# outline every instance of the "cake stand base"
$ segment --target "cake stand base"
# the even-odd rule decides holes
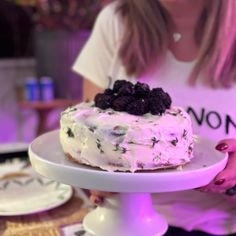
[[[160,215],[156,211],[153,207],[151,195],[148,193],[121,193],[106,199],[103,205],[99,206],[94,210],[87,214],[83,222],[83,226],[88,233],[94,236],[141,236],[145,235],[150,236],[162,236],[167,231],[168,225],[165,219]]]

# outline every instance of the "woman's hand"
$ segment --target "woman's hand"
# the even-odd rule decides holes
[[[224,170],[219,173],[212,182],[207,185],[199,189],[202,191],[209,191],[219,193],[225,193],[228,195],[232,195],[236,194],[236,143],[236,139],[227,139],[220,141],[215,148],[219,151],[226,153],[228,152],[229,156],[228,162]]]
[[[105,197],[108,197],[113,195],[116,193],[108,192],[94,190],[90,190],[91,195],[90,196],[90,200],[93,204],[98,205],[102,204],[104,200]]]

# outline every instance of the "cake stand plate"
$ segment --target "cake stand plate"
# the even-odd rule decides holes
[[[59,134],[58,130],[41,135],[30,144],[29,151],[30,160],[34,169],[43,176],[74,186],[87,189],[95,189],[103,191],[116,192],[121,193],[106,199],[105,203],[89,213],[85,218],[83,223],[85,228],[91,235],[102,236],[162,236],[166,231],[168,226],[166,220],[153,209],[150,193],[157,192],[169,192],[183,190],[192,189],[206,185],[224,168],[227,162],[227,155],[219,152],[214,149],[214,143],[206,139],[200,138],[195,146],[193,160],[182,168],[153,171],[145,171],[133,173],[125,172],[109,172],[79,164],[67,160],[60,145]]]

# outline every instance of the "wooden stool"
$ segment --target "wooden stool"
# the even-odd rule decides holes
[[[31,109],[35,110],[38,116],[39,120],[39,122],[37,128],[37,133],[36,131],[37,136],[47,131],[46,126],[49,113],[55,109],[61,108],[64,109],[67,107],[80,103],[79,102],[78,100],[64,99],[57,99],[50,101],[46,102],[42,101],[33,101],[35,102],[29,101],[21,101],[20,103],[20,107],[27,109]]]

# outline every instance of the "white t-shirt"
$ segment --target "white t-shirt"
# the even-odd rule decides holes
[[[167,52],[166,58],[161,67],[157,68],[148,74],[138,78],[127,76],[125,69],[118,56],[118,49],[122,34],[122,20],[115,9],[117,3],[113,3],[102,10],[97,19],[94,29],[90,38],[73,66],[73,70],[79,73],[83,76],[102,88],[106,88],[112,85],[115,80],[120,79],[125,79],[133,82],[138,81],[147,83],[152,87],[163,87],[171,96],[173,101],[173,105],[178,105],[184,107],[192,117],[194,132],[199,135],[209,138],[217,142],[223,138],[236,137],[236,109],[232,109],[233,101],[236,101],[236,86],[229,89],[219,89],[215,90],[205,85],[199,76],[196,87],[190,87],[187,83],[188,78],[195,62],[182,62],[177,60],[171,52]],[[165,193],[155,194],[154,201],[157,205],[158,211],[163,214],[171,225],[178,226],[190,231],[194,229],[203,231],[217,235],[236,233],[236,204],[225,201],[221,194],[205,193],[193,190],[170,193]]]

